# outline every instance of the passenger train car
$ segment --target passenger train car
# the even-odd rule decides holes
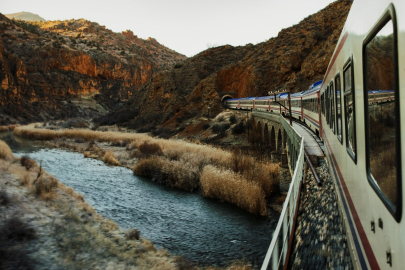
[[[352,6],[323,80],[314,84],[307,91],[291,94],[291,112],[293,117],[307,124],[324,142],[327,159],[339,199],[339,206],[344,218],[355,269],[405,269],[405,223],[403,218],[405,185],[403,185],[405,161],[402,157],[405,149],[405,0],[383,0],[375,1],[355,0]],[[264,110],[274,113],[289,114],[287,94],[262,97],[251,97],[244,99],[232,99],[225,101],[226,106],[234,109],[255,110]]]

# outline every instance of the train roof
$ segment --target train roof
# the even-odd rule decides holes
[[[308,90],[312,90],[316,88],[316,89],[320,89],[321,85],[322,87],[322,82],[324,81],[320,80],[316,82],[311,85],[310,86]]]

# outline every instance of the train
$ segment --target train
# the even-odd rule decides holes
[[[382,0],[376,1],[354,0],[323,79],[313,84],[306,91],[290,94],[290,105],[287,93],[283,93],[260,97],[233,98],[223,101],[226,107],[238,110],[265,111],[272,114],[290,115],[297,121],[304,123],[317,134],[324,144],[326,158],[339,200],[339,208],[343,216],[353,263],[355,269],[405,269],[405,223],[403,217],[404,202],[403,197],[405,187],[402,183],[404,178],[402,168],[405,168],[405,159],[401,157],[405,150],[405,103],[405,88],[405,0]]]

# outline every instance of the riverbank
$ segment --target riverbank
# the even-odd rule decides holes
[[[43,124],[33,124],[26,126],[18,127],[13,130],[16,135],[26,138],[46,141],[51,147],[59,147],[82,153],[87,157],[101,159],[108,165],[132,167],[135,174],[148,177],[153,181],[175,188],[190,191],[201,188],[204,196],[232,203],[255,214],[268,215],[268,200],[274,201],[273,195],[278,196],[279,168],[277,164],[257,160],[253,157],[243,155],[241,151],[236,150],[232,152],[205,145],[195,144],[180,140],[170,140],[153,138],[146,134],[130,133],[115,131],[94,131],[86,129],[62,129],[54,126],[50,127]],[[228,185],[220,185],[220,179],[229,179]]]
[[[139,237],[136,230],[121,231],[118,225],[96,213],[92,207],[86,203],[82,195],[76,193],[70,188],[61,183],[44,171],[36,164],[28,165],[12,155],[11,151],[5,143],[0,140],[0,218],[1,251],[0,264],[2,269],[20,269],[26,267],[36,269],[64,269],[68,268],[79,269],[89,268],[100,269],[177,269],[176,258],[172,258],[164,249],[157,250],[150,241]]]
[[[166,250],[158,249],[148,240],[141,238],[137,229],[122,230],[113,222],[96,213],[92,207],[85,202],[83,196],[66,186],[44,171],[34,162],[25,158],[15,158],[7,146],[0,143],[0,226],[1,234],[0,254],[6,254],[5,258],[0,255],[0,269],[9,269],[5,265],[14,269],[26,266],[30,269],[64,269],[69,268],[76,269],[80,268],[109,269],[202,269],[187,261],[182,258],[170,256]],[[237,262],[223,269],[252,269],[245,263]],[[207,267],[203,269],[221,269],[214,267]]]

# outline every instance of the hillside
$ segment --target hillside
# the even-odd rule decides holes
[[[298,24],[279,32],[278,36],[256,45],[249,44],[245,46],[233,47],[229,45],[209,49],[176,65],[173,69],[160,72],[144,85],[141,90],[128,103],[118,110],[97,120],[101,124],[119,124],[143,131],[147,131],[164,128],[169,129],[171,135],[189,129],[194,125],[193,137],[202,132],[202,123],[207,120],[208,111],[212,118],[223,110],[221,99],[226,94],[236,97],[243,97],[260,95],[264,96],[269,91],[285,89],[294,92],[306,90],[314,82],[322,79],[341,32],[351,5],[351,1],[336,1],[317,13],[306,18]]]
[[[1,83],[0,94],[0,124],[6,124],[12,122],[29,122],[80,116],[94,116],[104,114],[127,99],[159,71],[172,66],[186,57],[160,44],[154,38],[140,39],[128,30],[122,33],[115,33],[103,26],[83,19],[64,21],[27,22],[20,20],[11,20],[0,14],[0,79]]]
[[[36,14],[35,14],[28,12],[17,12],[19,13],[5,14],[6,18],[18,20],[33,21],[46,21],[45,19]]]

